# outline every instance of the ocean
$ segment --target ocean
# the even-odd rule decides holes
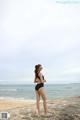
[[[33,99],[35,100],[36,99],[35,88],[34,90],[35,84],[31,84],[33,85],[29,84],[30,85],[25,84],[26,85],[0,85],[0,99],[6,98],[11,99],[19,99],[23,100],[28,99]],[[72,84],[45,84],[44,87],[47,98],[48,99],[52,100],[53,99],[59,99],[71,97],[80,96],[80,83],[74,83]]]

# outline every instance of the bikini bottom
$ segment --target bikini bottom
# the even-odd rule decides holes
[[[40,83],[35,86],[35,90],[39,90],[39,88],[44,87],[44,83]]]

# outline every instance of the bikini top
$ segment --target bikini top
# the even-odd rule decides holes
[[[44,76],[42,75],[43,80],[44,80]],[[36,77],[40,79],[40,77],[38,76]]]
[[[44,81],[44,76],[42,74],[43,79]]]

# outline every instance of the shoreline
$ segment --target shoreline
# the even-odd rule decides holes
[[[3,100],[10,100],[15,101],[13,100],[20,101],[25,101],[23,102],[27,101],[25,102],[31,101],[32,102],[36,101],[36,97],[35,99],[31,99],[21,98],[9,97],[0,97],[0,101]],[[57,100],[61,100],[73,98],[80,98],[79,94],[78,96],[76,95],[77,96],[73,96],[69,97],[71,96],[65,97],[63,97],[51,99],[48,98],[47,101],[50,100],[48,101],[55,100],[53,101]],[[42,98],[39,100],[42,101]]]

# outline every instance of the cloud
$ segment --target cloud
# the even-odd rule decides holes
[[[34,1],[30,0],[29,1],[23,0],[13,0],[15,1],[9,0],[7,2],[3,0],[0,5],[0,8],[2,12],[0,14],[0,62],[0,73],[1,71],[0,78],[2,80],[7,80],[14,79],[14,81],[21,80],[19,81],[24,80],[24,82],[32,82],[28,79],[32,79],[34,66],[37,62],[43,64],[45,70],[44,71],[48,79],[50,79],[50,82],[53,82],[52,79],[54,79],[54,82],[59,82],[73,81],[73,76],[75,75],[74,79],[75,83],[77,78],[79,81],[79,72],[80,68],[78,67],[80,64],[80,54],[79,56],[80,47],[79,49],[80,43],[80,37],[79,33],[80,29],[80,14],[80,9],[79,5],[63,5],[59,4],[54,1],[48,1],[43,0],[39,1],[35,0]],[[78,78],[77,76],[78,73]],[[25,80],[27,79],[28,81]]]

